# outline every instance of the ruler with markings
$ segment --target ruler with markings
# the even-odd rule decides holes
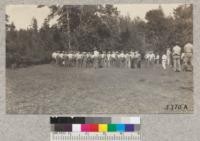
[[[51,132],[50,136],[50,140],[53,141],[140,141],[141,139],[140,133],[139,132],[129,133],[92,133],[84,132],[86,133],[80,132]]]

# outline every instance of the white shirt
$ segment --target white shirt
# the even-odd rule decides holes
[[[148,54],[146,54],[145,57],[147,59],[149,59],[150,55]]]
[[[106,55],[103,53],[102,55],[101,53],[101,58],[105,58]]]
[[[155,59],[155,55],[153,53],[151,54],[150,54],[149,58],[150,56],[150,60],[154,60]]]
[[[119,53],[119,58],[124,58],[125,56],[124,52],[123,54],[122,52],[120,55]]]
[[[107,57],[109,61],[111,57],[111,56],[110,52],[108,55],[107,53]]]
[[[184,48],[184,52],[187,53],[193,53],[193,45],[189,43],[185,45]]]
[[[82,54],[78,53],[77,56],[78,59],[81,59],[82,58]]]
[[[182,53],[181,55],[181,59],[184,59],[185,55],[185,53]]]
[[[58,54],[59,53],[53,52],[52,54],[52,58],[56,58],[56,57]]]
[[[59,56],[61,58],[65,57],[64,56],[64,53],[60,53]]]
[[[133,52],[131,52],[130,55],[131,58],[134,58],[135,57],[135,53]]]
[[[177,46],[173,47],[173,55],[180,55],[181,53],[181,48],[180,47],[176,45]]]
[[[158,55],[156,55],[156,59],[159,59],[161,57]]]
[[[164,54],[163,53],[162,58],[163,61],[167,60],[167,58],[166,54]]]
[[[166,53],[168,57],[169,56],[171,55],[171,52],[168,48]]]
[[[125,54],[125,58],[129,58],[128,59],[130,58],[130,54],[126,53],[128,54]]]
[[[70,52],[68,55],[68,59],[69,57],[71,59],[73,56]]]
[[[99,56],[99,52],[95,50],[94,52],[94,56],[97,57]]]
[[[141,57],[140,53],[136,53],[135,57],[138,59]]]
[[[116,54],[114,53],[113,52],[111,56],[114,58],[116,57]]]

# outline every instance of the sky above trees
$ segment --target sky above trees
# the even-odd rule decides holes
[[[43,23],[45,18],[50,14],[50,9],[46,6],[38,9],[36,5],[8,5],[6,8],[6,13],[9,17],[9,21],[14,23],[16,27],[16,29],[24,29],[28,28],[31,24],[32,19],[33,17],[37,19],[39,29],[41,27]],[[144,20],[145,20],[146,11],[147,13],[149,10],[156,9],[160,6],[162,7],[163,11],[166,16],[173,16],[173,10],[179,6],[180,4],[136,4],[119,4],[117,5],[113,5],[116,7],[120,13],[120,15],[125,16],[129,15],[131,19],[134,19],[135,17],[139,17]],[[56,18],[50,22],[50,25],[55,23],[56,22]]]

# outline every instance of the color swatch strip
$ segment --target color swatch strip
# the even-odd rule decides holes
[[[122,118],[114,117],[116,118],[110,117],[75,117],[73,118],[69,117],[51,117],[50,119],[51,127],[51,131],[56,132],[135,132],[140,130],[140,118],[138,117],[128,117]]]
[[[135,132],[140,130],[140,125],[136,124],[53,124],[55,125],[51,125],[51,130],[55,132]]]

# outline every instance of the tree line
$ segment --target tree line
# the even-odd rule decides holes
[[[181,5],[176,8],[171,16],[165,16],[161,6],[157,9],[154,9],[147,12],[144,20],[138,17],[132,19],[128,16],[121,16],[116,6],[110,5],[80,5],[72,6],[67,5],[63,6],[50,6],[50,13],[45,19],[41,28],[38,28],[38,24],[36,18],[33,17],[30,28],[24,29],[16,30],[14,23],[9,23],[9,15],[6,15],[6,67],[21,67],[36,64],[51,63],[51,53],[58,50],[63,51],[91,51],[95,48],[101,51],[124,51],[137,50],[143,53],[150,50],[160,54],[164,52],[167,48],[171,47],[177,43],[182,47],[188,42],[193,42],[193,9],[192,5]],[[50,22],[53,18],[57,17],[57,21],[54,25],[50,26]],[[41,4],[38,8],[44,7]]]

